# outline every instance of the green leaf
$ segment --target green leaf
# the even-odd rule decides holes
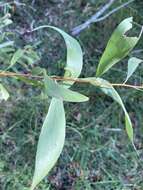
[[[31,69],[33,70],[31,71],[32,75],[38,75],[43,74],[43,71],[44,69],[38,66]]]
[[[2,100],[6,100],[5,101],[9,98],[9,93],[8,92],[2,84],[0,84],[0,101]]]
[[[12,20],[9,19],[10,15],[8,14],[7,13],[4,17],[0,18],[0,29],[8,25],[12,24]]]
[[[18,76],[13,76],[13,78],[14,78],[18,80],[18,79],[22,81],[27,84],[35,86],[39,87],[37,86],[42,87],[43,87],[43,83],[40,81],[32,79],[26,78],[28,77]]]
[[[35,190],[34,189],[39,183],[49,172],[53,167],[57,161],[62,151],[64,145],[65,137],[65,126],[66,128],[65,119],[65,114],[63,104],[64,103],[60,100],[53,98],[50,105],[49,110],[43,125],[39,139],[37,151],[36,158],[35,170],[31,190]]]
[[[98,77],[105,73],[106,72],[114,65],[128,55],[130,51],[134,48],[138,41],[141,35],[140,33],[139,37],[129,37],[128,38],[127,33],[132,27],[133,18],[131,17],[122,21],[113,33],[102,56],[98,66],[96,76]]]
[[[135,57],[133,57],[129,59],[128,64],[128,68],[127,77],[125,81],[126,83],[127,81],[132,75],[135,71],[139,65],[139,64],[143,62],[143,60],[139,59]]]
[[[14,66],[17,62],[24,66],[25,66],[25,62],[31,65],[35,62],[38,61],[39,61],[40,58],[39,57],[35,51],[33,50],[31,46],[25,46],[24,49],[18,49],[13,55],[12,59],[11,59],[9,67],[6,69],[9,69]]]
[[[123,103],[121,98],[117,92],[109,82],[103,79],[99,78],[88,78],[90,79],[90,83],[95,86],[99,86],[100,89],[107,95],[114,99],[122,108],[125,114],[125,121],[126,129],[128,136],[132,143],[133,143],[133,129],[131,121],[127,111]]]
[[[24,53],[24,50],[20,49],[18,49],[14,54],[11,60],[10,65],[7,69],[9,69],[15,65],[19,59],[23,57]]]
[[[7,42],[1,43],[0,45],[0,49],[4,48],[8,46],[13,46],[14,42],[13,41],[9,41]]]
[[[61,100],[67,101],[70,102],[81,102],[88,101],[89,99],[89,98],[77,92],[72,91],[66,88],[65,89],[63,85],[60,85],[53,80],[45,74],[44,79],[45,88],[46,92],[45,93],[49,96],[57,98]]]
[[[53,29],[60,33],[63,37],[65,41],[67,48],[67,58],[65,70],[66,70],[65,75],[65,76],[70,75],[70,77],[74,78],[78,78],[81,72],[83,64],[83,55],[82,50],[77,40],[73,38],[69,35],[63,31],[58,28],[52,26],[46,25],[42,25],[44,26],[40,26],[34,29],[33,31],[36,31],[40,29],[49,28]],[[68,85],[71,85],[75,82],[73,81],[65,81],[67,82],[63,82]]]
[[[32,46],[28,45],[24,47],[25,53],[23,56],[23,58],[28,64],[33,66],[34,63],[40,60],[40,58],[37,53],[37,52],[34,51]]]
[[[16,50],[11,46],[9,47],[1,48],[0,50],[0,54],[5,54],[3,53],[9,54],[14,52]]]
[[[45,76],[44,80],[45,84],[46,94],[56,98],[57,99],[53,98],[50,107],[48,115],[44,123],[44,128],[40,136],[36,158],[36,161],[35,172],[32,185],[31,190],[33,190],[36,186],[48,173],[54,165],[59,157],[62,150],[64,144],[65,128],[65,119],[63,105],[62,100],[70,101],[75,102],[87,101],[88,99],[89,98],[76,92],[74,92],[68,89],[74,82],[75,81],[70,81],[64,82],[64,88],[63,86],[56,83],[47,76]],[[66,69],[65,76],[69,76],[77,79],[81,72],[83,63],[83,57],[81,48],[78,42],[73,38],[63,31],[55,27],[54,27],[46,25],[42,26],[39,26],[32,31],[36,31],[40,29],[49,28],[53,29],[60,33],[63,37],[65,41],[67,48],[67,56]],[[45,147],[49,148],[45,150]]]

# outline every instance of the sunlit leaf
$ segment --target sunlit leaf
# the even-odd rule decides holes
[[[5,100],[5,101],[9,98],[9,94],[5,87],[1,84],[0,85],[0,102],[1,100]]]
[[[114,65],[128,55],[130,51],[134,48],[138,41],[141,35],[140,33],[139,37],[129,37],[128,38],[127,33],[132,27],[133,18],[131,17],[122,21],[113,33],[102,56],[98,66],[96,76],[98,77],[105,73],[106,72]]]
[[[60,100],[53,98],[50,105],[49,110],[43,125],[39,139],[37,151],[36,158],[35,170],[31,190],[35,190],[34,189],[39,183],[49,172],[55,164],[57,161],[62,151],[64,145],[65,135],[65,115],[64,111],[63,102]]]
[[[45,74],[44,80],[46,92],[45,93],[49,96],[57,98],[61,100],[67,101],[70,102],[82,102],[90,100],[85,96],[77,92],[72,91],[66,88],[63,87],[65,86],[60,85],[51,79],[46,75]]]
[[[97,86],[107,95],[114,99],[122,108],[125,114],[125,121],[126,129],[128,136],[132,143],[133,141],[133,129],[131,121],[126,109],[123,103],[121,98],[117,92],[109,82],[103,79],[99,78],[90,78],[90,83],[93,85]]]
[[[127,81],[132,75],[135,71],[139,65],[139,64],[143,62],[143,60],[139,59],[135,57],[133,57],[129,59],[128,64],[128,68],[127,77],[125,81],[126,83]]]

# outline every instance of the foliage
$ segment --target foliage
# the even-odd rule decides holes
[[[101,75],[107,71],[114,65],[120,61],[122,59],[128,55],[128,54],[133,48],[137,43],[140,38],[140,34],[139,37],[130,37],[126,36],[126,33],[132,28],[132,24],[133,20],[132,18],[127,18],[120,24],[114,32],[109,41],[106,48],[104,53],[100,61],[99,65],[97,69],[97,74],[96,72],[97,77]]]
[[[125,114],[125,120],[127,133],[132,143],[134,144],[133,134],[133,130],[130,118],[122,101],[120,97],[113,87],[111,83],[100,78],[91,77],[85,78],[78,78],[81,72],[82,67],[83,63],[83,57],[81,48],[78,42],[67,34],[59,29],[54,27],[48,26],[41,26],[30,32],[33,32],[45,28],[51,28],[59,32],[63,37],[66,43],[67,47],[67,64],[65,70],[66,70],[65,74],[63,78],[56,76],[47,76],[45,69],[40,68],[36,68],[36,75],[38,72],[41,76],[33,75],[30,73],[26,74],[22,74],[18,72],[16,68],[16,64],[19,63],[23,67],[30,70],[27,66],[27,64],[32,66],[33,62],[36,62],[39,58],[37,54],[33,51],[31,46],[27,46],[23,49],[18,49],[14,47],[13,41],[6,41],[7,35],[2,36],[1,49],[2,57],[4,62],[4,57],[8,58],[5,64],[7,66],[5,70],[1,70],[1,76],[8,76],[16,78],[14,79],[19,79],[26,82],[26,83],[38,86],[45,95],[46,96],[51,96],[52,98],[48,113],[44,123],[42,127],[41,132],[39,139],[36,157],[36,161],[35,172],[31,189],[32,190],[36,187],[39,183],[48,173],[54,165],[60,155],[63,147],[65,136],[65,116],[63,104],[63,101],[78,102],[87,101],[88,99],[86,96],[70,90],[68,88],[76,82],[87,83],[99,87],[103,92],[111,97],[120,104]],[[133,49],[139,38],[135,37],[128,37],[124,35],[127,30],[131,29],[132,25],[132,18],[127,18],[119,25],[113,34],[102,57],[97,70],[97,76],[101,75],[109,69],[116,63],[124,58]],[[130,58],[135,61],[136,67],[133,66],[131,73],[131,62],[128,68],[128,76],[133,74],[134,71],[141,61],[141,59],[137,65],[137,58]],[[9,96],[8,93],[1,83],[1,99],[7,100]],[[8,17],[1,18],[1,28],[5,27],[8,24],[12,24]],[[62,79],[63,82],[59,84],[56,81]],[[11,68],[15,73],[6,71]],[[9,52],[8,46],[11,48]],[[44,148],[48,146],[48,149]]]

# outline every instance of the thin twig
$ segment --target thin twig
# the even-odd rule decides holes
[[[143,89],[143,85],[139,85],[141,86],[137,85],[124,84],[116,83],[118,84],[114,83],[111,83],[112,86],[123,87],[131,88],[138,89]]]
[[[23,74],[25,73],[17,73],[5,71],[1,71],[0,73],[0,77],[21,77],[32,78],[38,80],[44,79],[43,78],[43,76],[32,75],[31,73]],[[75,78],[65,77],[55,76],[51,76],[51,79],[58,81],[71,81],[79,83],[91,83],[91,79]],[[122,83],[124,84],[116,83],[111,83],[109,87],[113,86],[118,87],[124,87],[138,89],[143,89],[143,85],[134,85],[126,84]],[[101,84],[98,85],[101,86]]]
[[[129,1],[114,9],[108,13],[104,16],[101,16],[106,12],[104,11],[108,10],[115,1],[116,0],[110,0],[109,3],[108,3],[104,6],[94,15],[92,17],[82,24],[72,29],[72,35],[77,35],[82,31],[88,27],[89,27],[91,23],[94,23],[105,20],[107,18],[111,15],[123,8],[125,7],[134,1],[136,0],[129,0]]]
[[[103,15],[104,12],[109,9],[111,5],[116,1],[114,0],[109,0],[109,2],[105,5],[94,15],[88,20],[84,23],[74,28],[73,27],[72,34],[73,35],[77,35],[83,30],[88,27],[89,27],[89,25],[94,21],[92,20],[96,21],[96,19],[97,19],[102,15]]]
[[[104,16],[99,18],[99,19],[96,20],[96,22],[99,22],[104,20],[116,12],[123,8],[124,8],[134,1],[136,0],[131,0],[129,1],[114,9],[108,13]]]

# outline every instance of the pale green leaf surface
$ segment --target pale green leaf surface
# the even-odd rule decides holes
[[[24,54],[24,50],[20,49],[18,49],[14,54],[11,60],[10,64],[8,68],[9,69],[14,66],[17,62]]]
[[[143,62],[143,60],[139,59],[135,57],[133,57],[129,59],[128,63],[128,67],[127,76],[125,82],[127,82],[127,81],[132,75],[135,71],[139,65],[139,64]]]
[[[50,171],[57,161],[62,151],[64,145],[65,137],[65,128],[66,124],[65,123],[65,114],[63,104],[64,103],[60,100],[53,98],[50,105],[49,110],[43,125],[39,139],[37,150],[36,159],[35,170],[31,190],[35,190],[34,189],[39,183],[48,173]]]
[[[52,137],[54,140],[50,141],[50,145],[51,147],[55,146],[55,138],[56,140],[61,139],[61,136],[64,136],[65,132],[62,126],[66,124],[60,124],[62,121],[61,114],[63,111],[62,112],[61,107],[61,105],[59,110],[56,103],[56,105],[54,104],[55,110],[56,108],[56,114],[54,110],[54,114],[50,114],[51,110],[53,110],[53,102],[62,102],[62,100],[74,101],[75,102],[87,101],[88,99],[87,97],[76,92],[67,89],[74,83],[74,81],[70,81],[64,82],[65,85],[63,86],[56,83],[47,76],[46,78],[45,76],[45,87],[47,95],[54,97],[57,97],[52,99],[52,101],[48,115],[45,122],[44,123],[45,128],[49,126],[51,127],[49,128],[55,130],[54,133],[55,137],[53,138],[51,135],[49,130],[42,132],[45,138]],[[63,31],[55,27],[45,25],[36,28],[32,31],[36,31],[40,29],[49,28],[53,29],[60,33],[63,37],[65,41],[67,48],[67,58],[65,72],[65,76],[76,78],[78,78],[81,72],[83,63],[83,56],[81,48],[78,42],[73,38]],[[38,161],[36,161],[36,165],[35,168],[40,168],[38,169],[37,169],[34,175],[32,189],[33,190],[36,185],[46,176],[53,166],[57,160],[61,153],[64,142],[64,138],[62,138],[63,140],[61,144],[59,141],[60,145],[56,147],[58,148],[53,148],[49,150],[49,155],[51,155],[48,159],[44,159],[42,160],[44,167],[41,167]],[[41,149],[46,146],[42,144],[43,145],[38,145],[38,150],[42,147]],[[38,160],[39,154],[37,150],[36,160]],[[44,150],[43,152],[43,156],[46,157]],[[51,124],[53,122],[54,122],[54,126],[50,126]],[[44,138],[40,134],[40,139]],[[58,115],[57,118],[57,122],[56,119],[56,115]],[[60,131],[60,135],[58,131],[59,129]],[[51,121],[51,117],[52,118],[52,122]],[[48,143],[49,145],[49,140]]]
[[[109,82],[103,79],[99,78],[89,78],[90,80],[90,82],[92,85],[99,86],[100,89],[107,95],[114,99],[122,108],[125,114],[125,121],[126,129],[128,136],[132,143],[133,141],[133,129],[131,121],[126,109],[123,103],[121,98],[117,92]]]
[[[71,76],[69,77],[77,78],[80,74],[82,69],[83,61],[83,54],[80,46],[76,39],[73,38],[69,35],[63,31],[55,27],[50,27],[52,28],[59,32],[63,37],[65,41],[67,48],[67,55],[66,70],[72,71],[71,72]]]
[[[5,101],[9,98],[9,93],[8,92],[2,84],[0,84],[0,101],[2,100],[6,100]]]
[[[0,21],[0,29],[8,25],[12,24],[12,20],[11,20],[8,18],[6,17],[9,15],[5,15],[7,16],[1,18]]]
[[[31,190],[33,190],[36,185],[45,177],[54,165],[59,157],[63,147],[64,142],[65,130],[65,119],[64,115],[63,104],[61,105],[63,98],[64,100],[77,101],[86,101],[89,99],[88,98],[84,96],[69,90],[68,89],[74,82],[74,81],[66,81],[64,87],[57,84],[53,81],[46,77],[45,84],[45,88],[47,92],[47,94],[53,97],[56,97],[57,99],[53,98],[50,107],[48,114],[44,123],[44,128],[41,133],[38,145],[38,148],[36,156],[36,161],[35,172],[33,180],[33,184]],[[40,29],[49,28],[53,29],[60,33],[64,39],[67,47],[67,58],[65,72],[65,76],[76,78],[78,78],[81,72],[83,63],[83,57],[82,50],[78,42],[73,38],[63,31],[55,27],[54,27],[46,25],[35,28],[33,31],[36,31]],[[44,147],[49,147],[50,151],[48,155],[48,149],[45,151]],[[43,144],[43,138],[46,139]],[[54,86],[55,90],[54,92],[53,88]],[[68,91],[66,91],[67,88]]]
[[[47,28],[51,28],[55,30],[60,33],[63,37],[65,41],[67,48],[67,58],[65,70],[66,70],[65,75],[73,78],[78,78],[81,72],[83,64],[83,55],[82,50],[77,40],[72,37],[65,32],[61,30],[58,28],[52,26],[46,25],[42,25],[44,26],[40,26],[34,29],[33,31],[38,31],[36,30]],[[75,82],[73,81],[66,81],[65,84],[71,85]]]
[[[128,37],[126,33],[132,28],[132,26],[133,18],[131,17],[122,21],[115,30],[112,35],[102,56],[98,66],[96,76],[98,77],[105,73],[106,72],[114,65],[128,55],[130,51],[134,48],[138,41],[141,35],[140,33],[139,37]]]
[[[26,78],[28,77],[18,76],[14,76],[12,77],[18,80],[20,80],[26,83],[27,84],[35,86],[39,87],[37,86],[42,87],[43,85],[43,83],[37,80]]]
[[[8,53],[6,54],[10,53],[9,54],[14,52],[16,50],[11,46],[9,47],[0,48],[0,54]],[[12,44],[11,43],[11,45],[12,45]]]
[[[40,58],[36,52],[34,51],[32,46],[28,45],[24,47],[25,53],[23,56],[23,59],[29,64],[33,66],[34,63],[40,60]]]
[[[42,68],[38,66],[31,69],[33,70],[31,71],[32,75],[38,75],[43,74],[43,68]]]
[[[64,101],[73,102],[84,102],[89,100],[89,98],[77,92],[75,92],[67,88],[66,88],[62,85],[60,85],[53,80],[51,79],[46,75],[45,74],[44,80],[45,88],[46,92],[45,93],[49,96],[57,98]]]
[[[7,41],[9,42],[4,42],[0,44],[0,49],[10,46],[13,46],[14,42],[12,41]]]

